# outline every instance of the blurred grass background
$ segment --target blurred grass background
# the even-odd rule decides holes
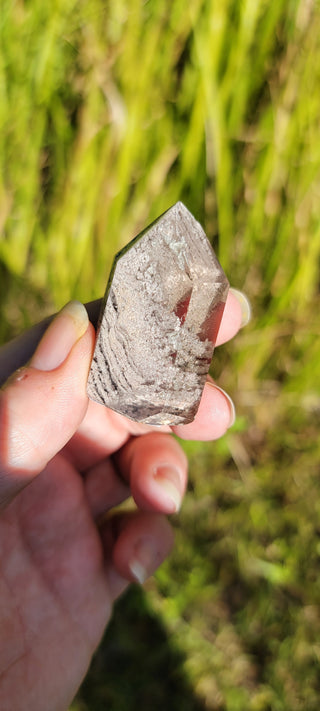
[[[179,198],[183,200],[205,228],[233,285],[246,291],[252,302],[254,316],[250,326],[215,356],[213,374],[232,394],[238,410],[237,423],[222,441],[212,444],[186,443],[190,463],[190,488],[181,514],[176,520],[176,548],[171,558],[142,592],[135,588],[118,604],[115,616],[72,709],[82,711],[154,709],[228,711],[318,711],[320,698],[320,493],[319,470],[320,351],[319,284],[320,223],[320,8],[317,0],[153,0],[50,0],[0,0],[0,311],[0,337],[2,342],[74,297],[85,301],[102,296],[114,252]]]

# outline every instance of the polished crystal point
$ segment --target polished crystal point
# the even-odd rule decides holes
[[[201,226],[182,203],[178,202],[130,242],[115,258],[100,315],[95,349],[88,380],[87,392],[90,398],[136,421],[156,425],[173,425],[192,421],[197,411],[211,360],[228,290],[228,281]]]

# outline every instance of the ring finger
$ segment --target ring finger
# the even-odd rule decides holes
[[[85,488],[91,510],[95,518],[127,499],[131,493],[138,508],[147,511],[166,513],[174,513],[180,508],[187,481],[187,458],[180,446],[171,436],[163,433],[152,432],[141,437],[133,437],[111,458],[105,459],[88,470],[85,475]]]

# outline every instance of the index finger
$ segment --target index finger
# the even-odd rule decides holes
[[[90,401],[86,416],[75,436],[68,446],[69,453],[80,468],[86,468],[92,466],[114,452],[125,443],[131,435],[137,436],[152,432],[173,432],[183,439],[211,440],[220,437],[232,423],[234,416],[234,408],[229,397],[212,383],[208,382],[204,389],[199,409],[194,421],[187,425],[179,425],[173,428],[165,427],[156,427],[135,422],[124,417],[97,403]],[[217,344],[222,344],[234,336],[242,326],[250,319],[250,307],[246,297],[236,290],[230,289],[228,296],[217,340]]]
[[[234,288],[230,288],[228,294],[221,322],[216,341],[216,347],[232,339],[238,332],[244,326],[250,321],[251,315],[251,309],[250,304],[246,296],[240,291]]]

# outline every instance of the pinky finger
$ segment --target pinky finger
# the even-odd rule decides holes
[[[101,531],[101,535],[105,553],[106,569],[110,592],[114,600],[120,595],[130,582],[142,583],[153,574],[169,554],[173,545],[173,531],[165,515],[136,511],[132,513],[117,514],[107,520]]]

